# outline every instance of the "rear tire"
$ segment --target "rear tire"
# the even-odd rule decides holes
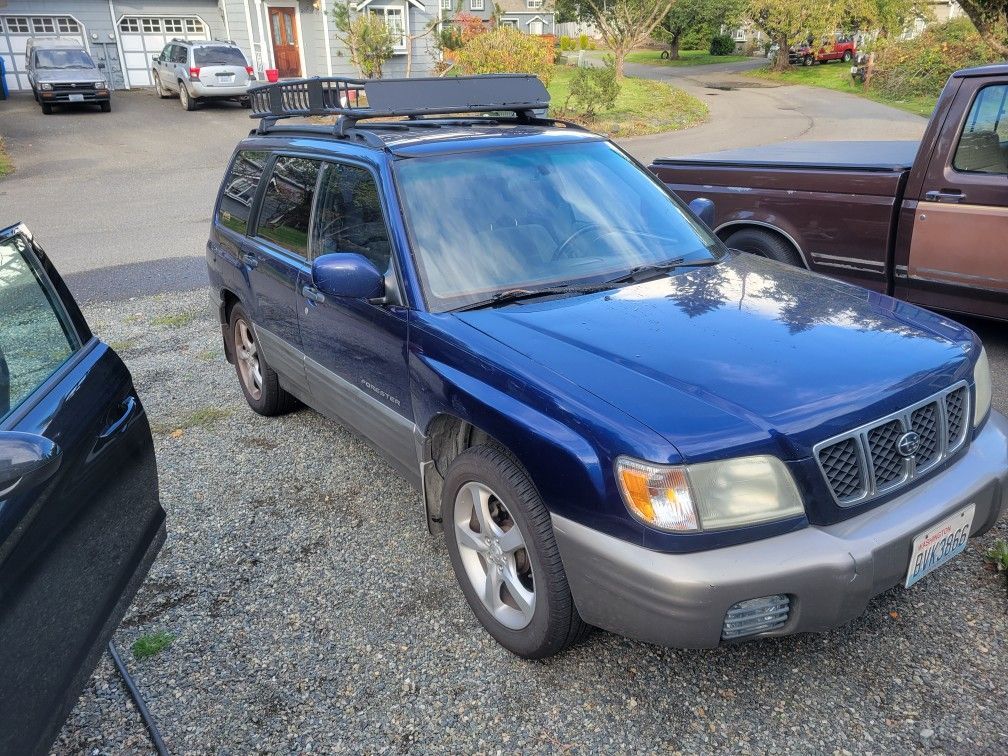
[[[845,63],[849,63],[852,59],[852,55],[851,51],[848,50],[844,52],[843,57],[843,62]]]
[[[499,644],[518,656],[531,659],[543,658],[557,654],[583,638],[589,629],[575,608],[553,532],[549,513],[530,479],[511,457],[494,447],[479,445],[466,450],[451,463],[444,482],[441,507],[447,548],[454,572],[468,604],[484,628]]]
[[[278,375],[268,364],[260,349],[252,322],[240,304],[235,304],[230,312],[228,336],[230,342],[228,346],[234,356],[234,363],[240,386],[250,408],[260,415],[273,416],[285,414],[296,408],[297,400],[280,386]]]
[[[798,267],[804,267],[802,260],[794,246],[780,235],[773,232],[756,228],[746,228],[734,232],[725,239],[725,244],[730,248],[752,253],[761,256]]]
[[[189,92],[185,83],[180,80],[179,83],[179,96],[181,105],[185,110],[190,112],[196,110],[196,102]]]
[[[250,98],[246,97],[239,100],[241,107],[247,109],[251,108],[251,102]]]

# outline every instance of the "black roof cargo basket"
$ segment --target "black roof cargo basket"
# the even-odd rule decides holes
[[[500,74],[443,78],[375,79],[368,80],[339,77],[318,77],[285,81],[250,88],[251,117],[262,119],[260,132],[284,118],[337,115],[336,133],[341,136],[358,121],[363,119],[482,113],[510,111],[520,120],[535,120],[535,111],[549,107],[549,94],[538,77],[522,74]]]

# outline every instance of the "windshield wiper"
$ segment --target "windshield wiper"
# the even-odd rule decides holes
[[[668,272],[676,268],[688,266],[697,267],[713,265],[720,261],[716,258],[703,258],[695,260],[688,260],[684,257],[679,257],[662,263],[641,265],[634,267],[627,273],[606,282],[608,284],[613,284],[643,281]]]
[[[478,301],[455,309],[456,312],[478,309],[540,297],[547,296],[571,294],[584,294],[595,293],[613,288],[612,284],[606,283],[593,286],[575,287],[565,284],[535,289],[521,288],[508,289],[497,293],[485,300]]]

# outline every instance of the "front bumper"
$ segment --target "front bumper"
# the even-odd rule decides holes
[[[40,101],[52,103],[101,103],[110,101],[110,90],[104,90],[82,89],[77,91],[49,91],[39,90]],[[79,96],[84,99],[75,99]]]
[[[583,619],[590,624],[643,641],[675,647],[699,648],[719,646],[726,611],[738,602],[779,593],[791,597],[791,613],[784,627],[754,637],[826,630],[843,624],[862,614],[871,598],[902,582],[907,572],[914,536],[972,502],[976,508],[971,537],[991,529],[1008,504],[1008,419],[994,411],[963,457],[945,471],[921,483],[894,500],[848,520],[829,526],[810,526],[802,530],[746,544],[690,554],[661,554],[604,534],[554,514],[553,526],[575,604]]]

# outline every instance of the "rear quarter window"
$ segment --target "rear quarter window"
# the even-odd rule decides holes
[[[236,154],[225,180],[216,221],[222,226],[242,235],[246,234],[253,201],[269,155],[267,151],[253,151],[243,150]]]

